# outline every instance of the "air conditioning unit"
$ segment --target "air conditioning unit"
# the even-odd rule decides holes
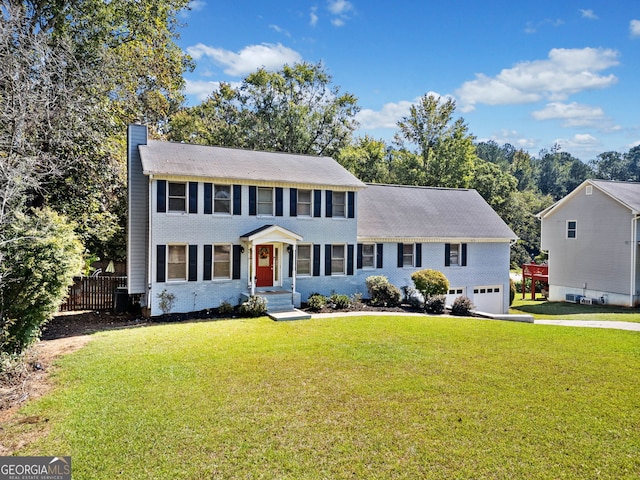
[[[587,305],[592,305],[593,303],[593,299],[584,297],[580,298],[580,304]]]
[[[579,303],[581,298],[582,298],[582,295],[574,294],[566,294],[565,296],[565,300],[568,302],[575,303]]]

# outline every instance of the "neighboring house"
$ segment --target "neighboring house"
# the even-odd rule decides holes
[[[541,221],[541,248],[548,252],[549,301],[576,301],[583,297],[583,302],[594,302],[627,306],[638,305],[639,295],[640,266],[638,257],[640,205],[640,183],[594,180],[586,180],[572,192],[537,215]]]
[[[147,140],[146,126],[130,125],[128,132],[129,209],[128,228],[128,293],[142,295],[142,302],[152,316],[161,314],[158,296],[164,291],[175,295],[174,312],[186,312],[218,307],[224,300],[234,305],[254,294],[266,295],[271,309],[298,306],[313,293],[366,294],[365,279],[371,275],[386,275],[397,287],[412,286],[411,273],[426,267],[442,271],[451,282],[450,301],[463,294],[471,298],[479,310],[502,314],[508,310],[510,244],[517,237],[474,190],[428,188],[364,184],[331,158],[194,145]],[[288,305],[278,305],[283,296]]]

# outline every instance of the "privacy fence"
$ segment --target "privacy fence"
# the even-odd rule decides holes
[[[69,289],[69,293],[67,298],[60,307],[60,311],[97,310],[105,310],[114,308],[118,288],[122,288],[127,286],[127,276],[98,276],[96,277],[76,277],[73,284]]]

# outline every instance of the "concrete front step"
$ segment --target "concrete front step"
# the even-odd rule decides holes
[[[297,309],[293,309],[292,311],[275,312],[269,313],[268,311],[268,316],[272,319],[276,321],[306,320],[311,318],[311,315]]]

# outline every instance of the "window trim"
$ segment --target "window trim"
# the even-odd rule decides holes
[[[267,217],[271,217],[275,216],[275,187],[262,187],[258,186],[256,189],[256,200],[255,198],[256,206],[256,216]],[[261,189],[263,191],[267,190],[271,190],[271,198],[270,202],[271,206],[271,213],[260,213],[260,204],[266,205],[266,202],[260,202],[260,193]]]
[[[188,280],[189,253],[188,244],[186,243],[169,243],[165,245],[167,249],[166,254],[166,277],[165,281],[168,283],[176,283],[187,282]],[[172,247],[182,247],[184,250],[184,276],[181,278],[172,278],[171,275],[170,264],[180,264],[177,262],[170,263],[171,251]]]
[[[313,244],[308,244],[298,244],[296,248],[296,275],[304,277],[311,277],[313,274]],[[305,247],[309,249],[309,255],[308,259],[303,258],[306,264],[308,260],[308,273],[300,273],[299,265],[300,259],[300,247]]]
[[[449,246],[449,266],[454,267],[460,267],[462,263],[461,260],[462,254],[461,249],[462,251],[461,244],[459,243],[450,243]],[[454,248],[455,246],[456,256],[456,261],[454,264],[453,260],[452,253],[454,250],[453,246]]]
[[[299,217],[308,218],[312,218],[314,210],[313,207],[313,201],[314,199],[313,190],[307,189],[298,189],[296,199],[296,215]],[[300,200],[301,192],[308,192],[309,196],[309,202],[301,202]],[[301,211],[300,205],[309,205],[309,213],[307,214],[300,213]]]
[[[233,244],[229,243],[212,243],[211,266],[211,281],[222,281],[229,280],[233,278]],[[224,277],[215,275],[215,267],[216,263],[224,263],[222,262],[216,262],[215,258],[216,256],[216,247],[225,247],[225,246],[229,248],[229,261],[228,259],[229,271],[228,276]]]
[[[572,240],[577,239],[577,220],[566,220],[566,227],[565,231],[566,239]],[[572,228],[571,226],[572,222],[574,224]],[[570,234],[573,233],[573,235]]]
[[[335,244],[331,244],[331,276],[347,275],[347,251],[348,249],[347,244],[341,243],[337,243]],[[342,271],[334,271],[334,260],[342,260]],[[334,256],[334,247],[342,247],[343,251],[342,257],[338,257]]]
[[[377,243],[362,243],[362,270],[375,270],[377,265]],[[372,255],[365,255],[365,246],[370,246],[372,249]],[[373,260],[371,266],[365,266],[365,257],[369,257]]]
[[[403,243],[403,257],[402,268],[411,268],[415,267],[415,263],[416,253],[415,243]],[[411,248],[411,263],[409,264],[406,263],[405,258],[409,254],[405,253],[405,248],[408,246],[412,247]]]
[[[332,196],[332,218],[345,219],[347,218],[348,196],[346,191],[333,191]],[[336,206],[342,206],[343,210],[341,215],[336,215]],[[344,196],[343,197],[343,203],[336,202],[336,197],[340,195]]]
[[[233,215],[233,185],[227,184],[214,183],[212,190],[212,204],[213,202],[212,210],[213,215],[228,216]],[[228,211],[217,211],[216,206],[217,202],[225,201],[225,199],[216,199],[216,192],[219,187],[226,187],[228,190],[228,197],[226,200],[229,206]]]
[[[175,182],[167,181],[167,193],[166,191],[167,199],[167,213],[187,213],[188,203],[188,182]],[[171,195],[171,185],[182,185],[184,188],[184,195]],[[184,203],[184,207],[180,210],[175,210],[171,208],[171,199],[181,199]]]

